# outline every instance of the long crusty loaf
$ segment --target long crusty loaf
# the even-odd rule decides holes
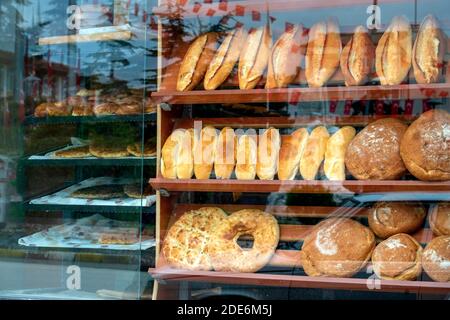
[[[239,58],[242,48],[246,42],[247,32],[244,28],[240,27],[229,32],[218,49],[206,72],[204,80],[204,88],[207,90],[213,90],[220,86],[225,81],[232,71]]]
[[[382,85],[399,85],[407,76],[411,66],[412,46],[412,31],[408,19],[402,16],[395,16],[391,23],[379,41],[376,50],[376,72]]]
[[[207,126],[202,129],[199,135],[199,137],[194,139],[194,171],[196,179],[209,179],[211,173],[213,168],[216,147],[217,137],[217,130],[211,126]]]
[[[193,148],[195,144],[194,129],[191,128],[185,131],[183,136],[180,141],[180,145],[178,153],[177,162],[177,179],[191,179],[193,175],[194,171]]]
[[[300,163],[300,173],[304,180],[314,180],[316,177],[320,167],[323,161],[328,141],[330,136],[327,130],[324,126],[317,126],[310,134],[306,146],[301,158]]]
[[[268,63],[269,58],[272,45],[272,38],[270,25],[268,23],[267,25],[259,28],[250,30],[244,46],[240,55],[238,71],[239,85],[240,89],[253,89],[257,84],[263,75]]]
[[[270,128],[266,130],[259,136],[258,147],[257,164],[256,169],[259,179],[264,180],[272,180],[277,173],[279,152],[281,143],[279,131],[274,128]]]
[[[321,22],[317,23],[310,29],[309,34],[308,44],[305,61],[305,74],[309,87],[323,87],[333,75],[339,66],[340,56],[342,49],[342,45],[338,23],[333,19],[329,19],[325,22]]]
[[[440,28],[439,23],[433,15],[426,16],[422,22],[414,44],[412,56],[412,62],[415,78],[418,83],[433,83],[438,82],[442,73],[444,60],[444,56],[446,52],[446,37]]]
[[[255,179],[256,175],[257,151],[257,143],[255,135],[249,135],[245,134],[239,137],[238,142],[236,155],[236,159],[237,159],[235,172],[237,179],[242,180],[251,180]]]
[[[216,147],[214,166],[215,175],[217,179],[229,179],[234,171],[236,160],[236,136],[233,129],[229,127],[224,127],[221,131],[218,137]]]
[[[364,84],[367,80],[374,66],[375,52],[375,48],[366,29],[362,26],[357,26],[351,39],[343,49],[340,60],[341,69],[347,86],[355,86]]]
[[[300,128],[288,136],[283,136],[282,141],[281,148],[279,154],[278,172],[278,176],[279,180],[293,180],[298,172],[299,166],[300,161],[306,145],[309,134],[305,128]]]
[[[324,171],[326,176],[329,180],[336,181],[341,181],[345,180],[346,176],[345,167],[345,154],[348,146],[356,134],[356,130],[352,127],[346,126],[340,129],[330,137],[327,143],[327,148],[325,154]]]
[[[201,82],[214,55],[218,35],[213,32],[206,33],[196,38],[191,44],[185,55],[180,67],[177,80],[177,91],[189,91],[193,89]]]
[[[177,179],[177,164],[179,152],[179,149],[182,143],[183,138],[185,134],[184,129],[178,129],[173,131],[171,135],[167,138],[161,151],[161,158],[160,167],[161,173],[164,178],[173,179]]]
[[[295,26],[282,34],[276,42],[273,47],[269,58],[267,79],[266,84],[266,89],[286,87],[295,80],[297,75],[300,70],[300,66],[305,56],[308,39],[307,32],[301,24]]]

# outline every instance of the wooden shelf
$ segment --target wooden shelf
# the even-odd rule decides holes
[[[171,91],[167,91],[153,92],[152,97],[157,103],[180,104],[208,104],[237,103],[296,102],[326,101],[365,100],[391,100],[446,98],[450,93],[450,83],[428,84],[427,85],[415,84],[406,84],[390,86],[381,86],[377,85],[348,87],[299,88],[267,89],[239,90],[237,89],[227,90],[214,90],[210,91],[198,90],[185,92]]]
[[[442,182],[426,182],[414,180],[401,180],[369,181],[361,180],[329,181],[325,180],[317,181],[293,180],[289,181],[271,180],[236,180],[232,179],[224,180],[218,180],[214,179],[204,180],[191,179],[187,180],[179,179],[167,179],[160,177],[149,180],[154,189],[178,192],[186,191],[209,192],[258,192],[265,193],[274,192],[297,193],[345,194],[364,193],[382,193],[405,192],[416,192],[434,194],[438,192],[450,192],[450,181]]]
[[[349,278],[315,277],[291,275],[291,271],[284,274],[242,273],[199,271],[184,271],[167,268],[150,268],[149,272],[156,280],[175,281],[187,281],[217,283],[229,284],[232,283],[242,285],[256,285],[297,288],[313,288],[343,290],[353,290],[379,292],[401,292],[439,294],[448,294],[450,291],[450,283],[426,281],[408,281]],[[374,289],[370,286],[376,284],[378,289]]]
[[[166,4],[153,9],[153,14],[163,17],[179,16],[184,18],[200,16],[250,15],[254,10],[264,14],[268,10],[271,12],[282,11],[303,10],[336,7],[341,7],[358,5],[367,6],[373,4],[373,0],[351,0],[329,1],[305,0],[276,0],[266,1],[256,0],[236,1],[228,2],[226,6],[216,0],[212,3],[208,4],[201,3],[200,7],[195,5],[193,1],[183,6]]]
[[[348,126],[363,127],[374,121],[384,118],[396,118],[406,123],[410,123],[415,120],[418,116],[406,115],[385,115],[363,116],[336,116],[329,115],[325,116],[302,116],[290,117],[284,116],[272,117],[248,117],[230,118],[205,118],[175,119],[173,130],[180,128],[187,129],[194,128],[194,122],[201,122],[203,127],[210,125],[217,128],[230,127],[235,129],[240,128],[246,129],[251,128],[266,128],[271,126],[278,128],[291,128],[307,126],[316,126],[320,125],[331,126]]]

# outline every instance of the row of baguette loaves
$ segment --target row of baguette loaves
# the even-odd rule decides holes
[[[304,180],[316,180],[322,168],[327,179],[338,181],[345,180],[348,171],[354,178],[361,180],[393,180],[402,178],[408,171],[418,179],[426,181],[441,181],[450,180],[450,113],[441,109],[434,109],[424,113],[409,126],[397,118],[382,118],[371,123],[356,134],[355,128],[346,125],[330,136],[328,130],[323,126],[316,127],[309,133],[306,128],[299,128],[289,135],[281,136],[278,130],[272,127],[264,131],[259,136],[246,133],[241,135],[228,126],[219,131],[211,126],[206,126],[201,131],[192,129],[176,129],[168,138],[162,147],[160,168],[162,177],[172,179],[191,179],[194,175],[198,179],[209,179],[213,171],[217,179],[231,179],[233,172],[238,180],[253,180],[257,177],[262,180],[272,180],[277,176],[279,180],[294,180],[299,173]]]
[[[323,87],[340,67],[347,86],[363,85],[371,78],[374,68],[381,85],[396,85],[402,83],[407,77],[412,64],[415,78],[418,83],[432,83],[439,82],[444,65],[444,56],[446,52],[447,41],[445,33],[441,30],[438,20],[431,14],[424,18],[414,42],[410,23],[405,16],[395,16],[375,47],[367,30],[362,26],[357,26],[351,39],[343,49],[338,22],[333,19],[317,23],[308,31],[300,24],[284,32],[273,45],[270,24],[247,31],[241,26],[227,33],[218,47],[219,34],[212,32],[202,34],[193,41],[188,49],[180,66],[177,81],[177,91],[191,91],[203,82],[204,89],[213,90],[219,87],[231,74],[236,64],[238,64],[239,89],[253,89],[262,78],[267,68],[267,79],[265,85],[266,89],[288,87],[297,77],[304,59],[305,68],[304,72],[309,87]]]
[[[450,278],[450,229],[448,225],[450,218],[449,203],[439,203],[432,207],[429,219],[433,232],[437,236],[424,247],[410,234],[422,227],[427,210],[419,203],[380,202],[369,210],[369,228],[357,221],[346,217],[334,217],[325,219],[313,227],[304,239],[300,254],[300,261],[306,275],[320,277],[351,277],[363,269],[371,259],[375,274],[380,278],[390,280],[414,280],[420,277],[422,267],[434,281],[448,282]],[[228,214],[219,207],[204,207],[184,213],[168,230],[162,248],[162,252],[166,260],[172,267],[188,270],[212,270],[230,272],[255,272],[269,264],[282,237],[277,220],[269,213],[256,209],[244,209]],[[252,236],[253,246],[248,249],[241,248],[237,242],[242,235]],[[375,235],[380,238],[378,245]]]

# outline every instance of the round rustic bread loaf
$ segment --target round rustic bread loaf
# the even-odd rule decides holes
[[[407,171],[400,156],[400,143],[407,128],[406,124],[394,118],[384,118],[376,121],[370,124],[357,134],[350,144],[346,151],[345,160],[346,167],[355,178],[362,180],[370,179],[377,180],[391,180],[399,178]]]
[[[411,124],[405,133],[401,142],[400,153],[406,167],[417,179],[428,181],[437,181],[450,180],[450,113],[444,110],[440,110],[436,109],[425,112],[416,120]]]
[[[431,212],[429,215],[429,223],[430,227],[435,235],[440,236],[445,235],[450,237],[450,202],[442,202],[432,207]]]
[[[450,282],[450,236],[440,236],[430,241],[426,247],[423,252],[422,259],[422,264],[425,271],[434,281],[445,282]]]
[[[346,218],[331,218],[322,221],[314,227],[312,231],[305,239],[300,254],[300,259],[305,272],[308,276],[321,276],[350,277],[364,267],[370,258],[375,247],[375,237],[371,230],[354,220]]]
[[[426,215],[426,210],[420,203],[394,202],[379,202],[369,211],[368,218],[369,227],[378,237],[384,239],[389,237],[398,233],[410,233],[414,232],[421,227]]]
[[[378,244],[372,255],[373,270],[378,277],[382,279],[393,280],[414,280],[421,274],[421,263],[422,247],[414,238],[407,234],[401,233],[392,236]]]

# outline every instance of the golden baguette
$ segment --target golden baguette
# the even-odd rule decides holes
[[[195,136],[194,135],[194,129],[191,128],[185,131],[183,136],[180,141],[180,145],[178,153],[177,162],[177,179],[191,179],[193,175],[194,171],[193,150]]]
[[[294,81],[300,71],[300,66],[305,56],[308,39],[307,33],[303,26],[301,25],[296,25],[291,29],[283,33],[276,42],[273,47],[269,58],[268,71],[266,86],[267,89],[276,88],[282,88],[287,86]]]
[[[207,70],[204,80],[204,86],[205,90],[213,90],[220,86],[229,76],[237,62],[241,51],[245,43],[247,35],[247,32],[244,28],[240,27],[229,32],[218,49]]]
[[[214,162],[217,139],[217,130],[211,126],[207,126],[201,130],[199,137],[194,139],[194,171],[196,179],[209,179],[213,168]]]
[[[281,148],[279,153],[278,172],[278,176],[279,180],[293,180],[298,172],[299,166],[300,161],[306,145],[309,134],[305,128],[298,129],[289,136],[284,136],[282,139]]]
[[[215,175],[217,179],[229,179],[233,172],[235,166],[236,160],[236,136],[233,129],[229,127],[224,127],[221,131],[218,137],[216,147],[214,166]]]
[[[376,50],[376,72],[382,85],[397,85],[402,83],[402,82],[407,76],[411,66],[412,48],[412,34],[411,27],[408,20],[402,16],[397,16],[392,19],[392,21],[379,41]]]
[[[273,180],[278,170],[278,161],[280,146],[281,144],[279,131],[274,128],[269,128],[262,133],[259,138],[258,145],[257,164],[256,168],[257,176],[262,180]]]
[[[342,49],[342,45],[338,23],[333,19],[328,19],[327,21],[317,23],[310,28],[308,43],[305,60],[305,75],[307,82],[310,87],[323,87],[333,75],[339,66],[340,56]]]
[[[268,63],[270,53],[272,45],[272,36],[270,27],[268,23],[267,25],[259,28],[250,30],[244,46],[240,55],[239,59],[238,76],[240,89],[253,89],[257,84],[263,75]]]
[[[238,144],[236,150],[236,158],[237,160],[235,172],[237,179],[242,180],[251,180],[255,179],[256,175],[257,151],[257,142],[255,136],[251,135],[244,134],[238,138]]]
[[[374,66],[375,52],[375,48],[366,29],[362,26],[357,26],[351,39],[344,48],[341,55],[340,62],[341,69],[347,86],[356,86],[364,84],[367,82],[368,78],[372,71]]]
[[[160,167],[161,173],[164,178],[171,179],[177,179],[177,162],[179,153],[179,149],[183,139],[185,133],[183,129],[178,129],[173,131],[171,135],[167,138],[161,151],[161,158]]]
[[[444,65],[444,58],[446,51],[446,36],[440,28],[439,23],[433,15],[427,15],[422,22],[413,47],[412,62],[415,78],[418,83],[425,84],[438,82],[440,79]]]
[[[301,158],[300,163],[300,173],[304,180],[314,180],[324,159],[328,141],[330,136],[327,130],[324,126],[319,126],[312,130],[307,141],[306,146]]]
[[[340,129],[330,137],[327,143],[327,147],[325,155],[324,170],[326,176],[329,180],[336,181],[341,181],[345,180],[346,176],[345,167],[345,154],[348,146],[354,137],[355,137],[356,131],[353,127],[345,126]]]
[[[180,66],[177,81],[177,91],[189,91],[195,88],[201,82],[214,55],[218,34],[211,32],[199,36],[192,42],[188,49]]]

